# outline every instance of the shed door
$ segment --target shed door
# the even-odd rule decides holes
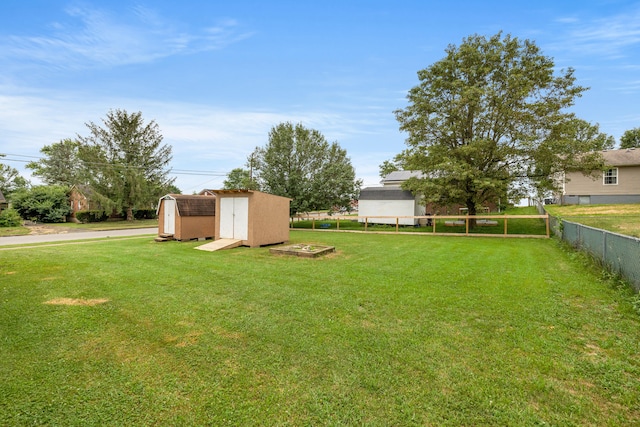
[[[220,238],[229,238],[243,240],[248,240],[248,197],[227,197],[220,199]]]
[[[163,229],[164,227],[163,234],[175,234],[175,221],[176,201],[172,199],[164,199],[164,218]]]

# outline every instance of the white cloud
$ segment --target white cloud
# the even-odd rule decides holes
[[[178,30],[173,23],[164,19],[151,10],[137,7],[124,16],[116,16],[106,11],[82,7],[74,7],[66,10],[71,22],[55,22],[51,23],[52,33],[44,36],[10,36],[0,40],[0,59],[4,58],[15,63],[16,59],[30,61],[63,69],[80,69],[101,66],[115,66],[138,63],[144,63],[173,55],[220,49],[249,37],[251,33],[238,31],[238,22],[229,19],[221,21],[218,25],[193,32],[186,32]]]
[[[621,58],[633,56],[628,49],[640,44],[640,7],[625,13],[588,21],[571,18],[560,19],[557,21],[566,26],[566,33],[563,37],[561,48],[589,55],[597,54],[609,58]]]
[[[100,123],[110,109],[119,108],[130,112],[141,111],[146,122],[154,120],[159,126],[165,142],[173,147],[172,168],[177,169],[215,172],[217,176],[178,175],[177,185],[184,191],[191,192],[206,187],[220,187],[226,173],[237,167],[244,167],[246,158],[256,146],[265,146],[271,128],[279,123],[289,121],[320,130],[329,141],[338,141],[347,151],[357,172],[358,177],[364,179],[366,185],[377,185],[378,164],[396,153],[379,152],[380,140],[387,141],[393,139],[384,128],[384,120],[379,112],[364,112],[360,115],[342,115],[334,112],[312,111],[291,111],[235,110],[201,104],[169,101],[165,102],[141,99],[116,98],[102,99],[88,97],[85,93],[63,93],[55,91],[31,91],[20,87],[0,86],[0,144],[0,152],[26,156],[39,156],[41,148],[63,139],[87,134],[86,122]],[[24,169],[24,163],[10,164],[18,169],[28,179],[30,172]],[[394,150],[390,145],[383,150]]]

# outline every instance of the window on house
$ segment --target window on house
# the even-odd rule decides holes
[[[614,169],[609,169],[604,172],[604,185],[617,185],[618,183],[618,169],[616,168],[612,168]]]

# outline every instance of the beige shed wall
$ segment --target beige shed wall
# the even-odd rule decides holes
[[[254,191],[253,197],[249,199],[249,236],[251,243],[249,246],[253,247],[285,242],[289,240],[289,218],[290,200],[287,198]]]
[[[585,176],[581,173],[577,172],[569,173],[565,176],[569,179],[565,182],[564,195],[627,195],[640,194],[640,166],[629,166],[627,167],[618,167],[618,185],[604,185],[602,173],[598,174],[595,179],[589,176]]]
[[[200,238],[213,238],[215,234],[215,216],[195,216],[185,217],[177,216],[176,229],[175,238],[179,240],[188,240]]]
[[[173,235],[175,240],[188,240],[200,238],[213,238],[215,235],[215,216],[192,216],[188,217],[180,216],[176,208],[175,219],[175,231]],[[160,203],[160,207],[158,211],[158,231],[159,235],[164,233],[164,216],[165,204],[163,199]]]
[[[221,199],[226,198],[248,198],[248,239],[242,241],[242,245],[251,247],[255,247],[286,242],[289,240],[289,209],[290,199],[257,191],[230,193],[218,192],[214,191],[217,197],[216,202],[215,232],[216,240],[219,239],[220,231],[221,205]]]

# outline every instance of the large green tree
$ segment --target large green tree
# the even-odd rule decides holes
[[[133,209],[147,209],[153,206],[157,200],[176,180],[168,177],[170,171],[169,164],[172,158],[170,146],[162,143],[163,139],[158,125],[153,120],[148,123],[144,122],[141,112],[129,113],[124,110],[110,110],[102,121],[103,127],[91,122],[86,124],[90,132],[89,137],[77,136],[80,143],[78,154],[88,173],[89,184],[102,207],[126,211],[127,220],[133,220]]]
[[[41,178],[46,183],[50,185],[58,185],[69,186],[81,184],[85,184],[86,180],[83,165],[78,156],[78,152],[80,144],[77,140],[65,139],[59,142],[45,146],[39,151],[45,156],[37,161],[30,162],[25,166],[33,171],[33,175]]]
[[[241,168],[235,168],[228,173],[226,178],[223,182],[223,189],[240,189],[259,190],[259,186],[256,180],[253,179],[251,171]]]
[[[26,179],[21,176],[18,170],[6,164],[0,163],[0,190],[7,200],[10,200],[12,193],[28,187],[29,183]],[[0,154],[0,159],[6,155]]]
[[[637,127],[624,132],[620,139],[620,149],[633,148],[640,148],[640,127]]]
[[[591,171],[603,168],[602,158],[596,151],[612,144],[612,139],[600,133],[597,127],[577,118],[567,110],[586,89],[576,84],[573,68],[556,72],[553,60],[543,55],[534,42],[499,33],[489,38],[476,35],[464,39],[460,46],[448,45],[445,57],[417,73],[420,83],[408,92],[408,106],[395,112],[401,130],[409,134],[406,143],[408,148],[394,159],[394,163],[408,169],[423,171],[425,179],[409,179],[405,187],[424,196],[425,201],[444,204],[459,203],[466,206],[470,214],[475,214],[477,207],[488,201],[520,193],[529,185],[543,192],[558,185],[557,177],[564,171]]]
[[[267,146],[257,149],[251,157],[256,177],[261,188],[269,193],[291,198],[291,214],[321,209],[329,209],[333,207],[350,207],[351,200],[357,198],[361,182],[355,178],[355,171],[345,150],[340,147],[337,142],[329,143],[319,131],[306,128],[301,124],[280,123],[271,129]]]

